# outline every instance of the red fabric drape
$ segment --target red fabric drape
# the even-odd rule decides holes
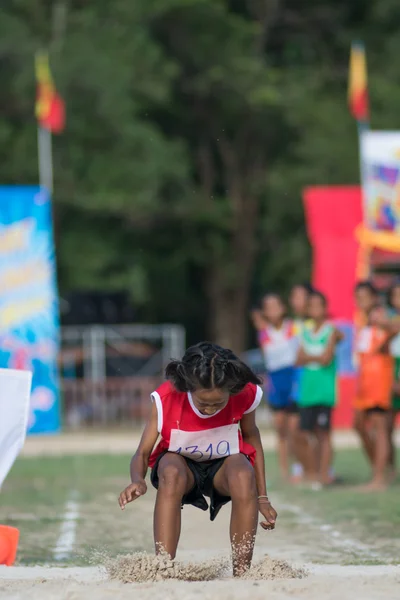
[[[359,186],[331,186],[329,187],[314,187],[306,188],[303,195],[308,235],[313,249],[313,285],[327,296],[329,303],[329,312],[333,318],[353,320],[354,314],[353,289],[356,279],[356,266],[358,246],[354,233],[356,226],[362,222],[362,205],[361,190]]]

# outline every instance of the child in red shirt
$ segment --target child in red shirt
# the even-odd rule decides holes
[[[205,511],[209,508],[205,496],[210,497],[210,517],[213,521],[223,505],[232,500],[230,535],[232,548],[234,576],[240,576],[250,567],[259,511],[265,519],[260,525],[265,529],[274,529],[277,514],[269,502],[266,489],[264,455],[259,431],[255,419],[255,411],[262,398],[259,378],[229,350],[207,342],[203,342],[189,348],[181,361],[172,361],[166,368],[167,381],[152,394],[153,404],[151,415],[146,425],[138,448],[131,462],[131,484],[120,494],[119,503],[121,508],[147,492],[145,478],[148,467],[152,467],[151,482],[157,490],[154,518],[154,535],[156,552],[166,552],[175,559],[181,528],[181,506],[191,504]],[[160,435],[160,443],[154,447]]]

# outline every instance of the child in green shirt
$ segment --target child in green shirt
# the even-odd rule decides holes
[[[310,294],[309,303],[309,315],[314,325],[303,329],[300,339],[300,345],[297,360],[297,364],[304,367],[301,380],[298,402],[300,410],[300,428],[307,440],[306,462],[305,467],[306,477],[317,487],[331,483],[331,467],[333,454],[331,438],[331,413],[336,401],[336,366],[335,351],[337,343],[342,339],[342,335],[327,319],[327,302],[325,297],[321,292],[314,291]]]

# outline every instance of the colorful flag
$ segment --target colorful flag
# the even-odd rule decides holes
[[[64,102],[57,92],[51,75],[47,53],[38,53],[35,58],[35,65],[37,84],[37,92],[35,112],[40,126],[54,133],[61,133],[65,126],[65,107]]]
[[[359,42],[352,44],[350,58],[349,80],[348,97],[350,111],[356,120],[364,122],[368,121],[369,117],[369,105],[368,96],[366,59],[364,45]]]

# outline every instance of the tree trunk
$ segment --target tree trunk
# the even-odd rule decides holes
[[[239,209],[227,260],[220,257],[214,257],[213,263],[208,267],[207,293],[210,311],[209,322],[212,340],[223,346],[231,348],[236,354],[245,351],[248,326],[248,320],[250,292],[256,249],[255,241],[259,203],[257,196],[240,196],[235,199],[236,205]],[[234,276],[231,275],[234,268]]]
[[[240,354],[245,349],[247,336],[249,299],[256,249],[256,231],[260,202],[260,198],[253,185],[255,177],[265,174],[255,159],[250,169],[241,158],[231,141],[220,134],[218,148],[223,165],[222,175],[231,207],[231,221],[230,240],[223,251],[214,250],[206,275],[206,292],[209,309],[208,323],[211,340]],[[204,143],[199,146],[198,159],[198,168],[204,194],[204,202],[210,205],[216,178],[216,170],[211,150],[211,144]],[[238,143],[240,148],[245,144]]]
[[[247,297],[245,286],[240,286],[240,278],[238,277],[238,285],[230,289],[226,284],[223,264],[214,264],[208,269],[207,278],[207,293],[210,312],[209,313],[209,327],[212,340],[225,347],[231,348],[234,352],[239,353],[244,349],[245,345],[247,329],[247,317],[246,313]]]

